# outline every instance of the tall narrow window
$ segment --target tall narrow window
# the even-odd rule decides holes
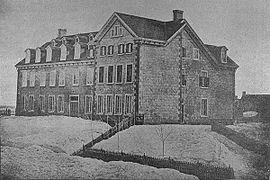
[[[92,96],[88,95],[86,95],[85,98],[85,113],[87,114],[92,113]]]
[[[60,70],[59,73],[59,86],[65,86],[65,71],[64,70]]]
[[[64,95],[58,95],[58,104],[57,108],[59,113],[63,113],[64,111]]]
[[[44,95],[40,95],[39,98],[39,108],[41,112],[44,112],[45,110],[45,96]]]
[[[126,81],[127,83],[131,83],[132,81],[133,72],[132,68],[132,64],[128,64],[126,70]]]
[[[125,95],[125,114],[131,114],[132,112],[132,97],[134,96],[130,95]]]
[[[201,116],[207,117],[208,115],[208,99],[204,98],[202,99],[201,100]]]
[[[114,25],[112,29],[111,30],[111,36],[114,37],[122,36],[123,34],[123,30],[121,26],[119,25]]]
[[[74,86],[78,86],[79,84],[79,70],[77,69],[73,71],[72,76],[72,85]]]
[[[107,95],[106,98],[106,114],[112,114],[112,110],[113,96],[111,95]]]
[[[29,95],[29,111],[34,111],[34,96],[33,95]]]
[[[103,100],[103,95],[97,95],[97,114],[103,114],[104,103]]]
[[[116,74],[116,83],[122,83],[122,65],[117,65]]]
[[[111,45],[109,46],[108,47],[108,55],[113,55],[114,51],[114,47],[115,46]]]
[[[40,78],[39,76],[40,82],[40,86],[46,86],[46,71],[41,71],[40,74]]]
[[[101,46],[100,51],[100,56],[106,56],[106,46]]]
[[[79,43],[75,43],[74,48],[74,59],[80,59],[81,51],[81,45]]]
[[[66,60],[67,54],[67,48],[63,43],[60,48],[61,50],[60,62],[61,61],[62,61]]]
[[[46,55],[46,62],[51,62],[52,58],[52,49],[49,45],[46,49],[47,54]]]
[[[115,115],[119,115],[122,114],[122,95],[115,95]]]
[[[53,95],[49,95],[48,98],[48,112],[54,112],[55,110],[55,96]]]
[[[24,52],[26,52],[25,63],[26,64],[30,63],[31,56],[31,52],[30,49],[28,49]]]
[[[86,80],[86,85],[92,85],[93,84],[94,72],[94,68],[92,67],[87,67]]]
[[[128,43],[126,46],[126,53],[128,54],[132,53],[133,48],[133,44],[132,43]]]
[[[184,47],[182,47],[182,57],[187,57],[186,50],[186,48]]]
[[[27,81],[28,77],[27,79],[28,71],[27,70],[23,70],[21,71],[22,77],[22,87],[27,87]]]
[[[26,111],[27,105],[27,99],[25,95],[23,95],[22,98],[23,111]]]
[[[104,83],[104,67],[99,67],[98,78],[98,82],[100,83]]]
[[[35,85],[35,71],[30,71],[30,87],[34,87]]]
[[[124,53],[125,45],[124,44],[120,44],[119,46],[118,44],[118,54],[120,54],[120,55]]]
[[[109,84],[113,83],[113,79],[114,67],[112,66],[108,66],[107,79],[107,83]]]
[[[186,76],[186,69],[183,68],[182,71],[182,79],[181,79],[183,87],[184,86],[186,86],[186,81],[187,83]]]
[[[199,50],[200,49],[195,48],[193,48],[193,59],[195,60],[199,60],[199,55],[200,57]]]
[[[35,62],[38,63],[41,61],[41,50],[42,49],[38,48],[36,50],[36,57]]]
[[[89,56],[90,58],[94,58],[94,51],[93,47],[90,47],[89,52]]]
[[[51,86],[55,86],[56,76],[56,70],[52,70],[50,73],[50,81],[49,85]]]

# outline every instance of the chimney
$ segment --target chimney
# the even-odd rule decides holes
[[[173,21],[177,21],[178,20],[183,19],[183,15],[184,11],[180,10],[173,10]]]
[[[246,91],[243,91],[242,93],[242,97],[245,96],[246,96]]]
[[[66,35],[67,31],[67,29],[58,29],[58,38],[60,38]]]

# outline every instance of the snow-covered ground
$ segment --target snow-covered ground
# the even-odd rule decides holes
[[[122,162],[104,162],[100,160],[70,156],[69,154],[81,148],[82,144],[91,141],[92,137],[92,130],[94,138],[104,131],[110,126],[101,122],[93,122],[79,118],[59,116],[49,116],[47,117],[4,117],[0,118],[1,152],[1,175],[9,176],[21,179],[47,179],[52,178],[65,179],[69,178],[73,179],[77,178],[90,179],[182,179],[199,180],[194,176],[184,174],[172,169],[159,169],[152,167],[134,163]]]
[[[198,161],[223,166],[229,166],[233,167],[237,177],[250,171],[250,165],[248,158],[254,155],[249,151],[244,149],[223,136],[211,131],[211,127],[204,125],[161,125],[165,128],[164,133],[165,136],[168,132],[172,132],[165,143],[165,156],[180,160],[191,161]],[[144,153],[149,156],[156,156],[160,157],[162,154],[162,144],[156,131],[161,126],[157,125],[143,125],[141,126],[134,126],[126,130],[119,133],[119,150],[128,153],[143,154]],[[112,151],[118,151],[118,135],[116,135],[111,138],[103,141],[95,145],[94,148],[100,148]]]

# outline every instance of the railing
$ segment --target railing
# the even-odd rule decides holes
[[[201,180],[213,180],[230,179],[234,179],[234,172],[233,168],[229,167],[221,167],[202,163],[198,162],[192,162],[178,161],[171,159],[166,159],[151,157],[143,155],[128,154],[121,152],[114,152],[97,149],[87,148],[81,151],[74,155],[77,155],[83,157],[88,157],[93,158],[100,159],[106,162],[113,161],[119,161],[132,162],[155,167],[160,168],[169,168],[177,170],[180,172],[197,176]]]

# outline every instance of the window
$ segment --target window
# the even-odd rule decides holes
[[[94,58],[94,51],[93,47],[90,47],[89,50],[89,56],[90,58]]]
[[[60,70],[59,73],[59,86],[65,86],[65,71],[64,70]]]
[[[186,50],[186,48],[184,47],[182,47],[182,57],[187,57]]]
[[[182,80],[181,80],[182,82],[182,86],[186,86],[186,81],[187,83],[186,78],[186,71],[183,67],[182,72]]]
[[[27,100],[26,96],[22,96],[22,100],[23,110],[26,111],[26,108]]]
[[[72,78],[72,85],[74,86],[78,86],[79,84],[79,70],[78,69],[74,69],[73,71]]]
[[[201,71],[201,74],[199,78],[199,87],[209,87],[209,83],[208,72],[206,71]]]
[[[106,56],[106,46],[102,46],[100,49],[100,56]]]
[[[81,51],[81,45],[79,43],[75,43],[74,48],[74,59],[80,59]]]
[[[28,71],[27,70],[23,70],[21,71],[22,77],[22,87],[27,87],[27,81],[28,77],[27,79]]]
[[[40,111],[44,112],[45,110],[45,96],[44,95],[40,95],[39,98],[39,107]]]
[[[30,71],[30,87],[34,87],[35,85],[35,71]]]
[[[49,85],[51,86],[55,86],[56,76],[56,70],[54,70],[50,72],[50,81]]]
[[[122,65],[117,65],[116,74],[116,83],[122,83]]]
[[[55,110],[55,96],[53,95],[49,95],[48,100],[48,112],[54,112]]]
[[[99,67],[98,80],[99,83],[104,83],[104,67]]]
[[[87,114],[92,113],[92,96],[88,95],[86,95],[85,98],[85,113]]]
[[[47,52],[46,57],[46,62],[51,62],[52,58],[52,50],[50,46],[49,45],[46,49]]]
[[[195,60],[199,60],[199,49],[195,48],[193,48],[193,59]]]
[[[60,61],[62,61],[66,60],[67,52],[67,48],[63,43],[61,46],[61,54]]]
[[[41,71],[40,74],[40,86],[46,86],[46,71]]]
[[[120,44],[119,46],[118,44],[118,54],[123,54],[124,52],[125,45],[124,44]]]
[[[36,50],[36,57],[35,62],[38,63],[41,61],[41,50],[42,49],[38,48]]]
[[[57,108],[59,113],[63,113],[64,111],[64,95],[58,95],[58,104]]]
[[[26,55],[25,60],[25,64],[31,63],[30,62],[31,57],[31,53],[30,49],[28,49],[25,51]]]
[[[133,105],[132,97],[134,96],[130,95],[125,95],[125,114],[131,114],[132,112],[132,103]]]
[[[103,109],[104,105],[103,107],[104,104],[103,99],[103,95],[97,95],[97,114],[102,114],[103,113]]]
[[[108,47],[108,55],[113,55],[114,51],[114,47],[115,46],[111,45],[109,46]]]
[[[126,81],[127,83],[131,83],[132,81],[132,74],[133,76],[132,72],[133,74],[132,68],[132,64],[128,64],[126,68]]]
[[[34,111],[34,96],[33,95],[29,95],[29,111]]]
[[[114,67],[112,66],[108,66],[107,79],[107,83],[109,84],[113,83],[113,79]]]
[[[94,68],[92,67],[87,67],[86,81],[86,85],[92,85],[93,83],[94,72]]]
[[[122,95],[115,95],[115,115],[119,115],[122,114]]]
[[[111,36],[114,37],[122,36],[123,32],[123,30],[121,26],[119,25],[114,25],[111,30]]]
[[[208,116],[208,100],[206,98],[202,98],[204,99],[201,99],[201,116],[206,117]]]
[[[223,47],[221,50],[221,62],[223,63],[227,63],[227,56],[226,51]]]
[[[128,43],[126,46],[126,51],[127,55],[128,53],[132,53],[133,44],[132,43]]]
[[[106,98],[106,114],[112,114],[112,110],[113,96],[111,95],[107,95]]]

